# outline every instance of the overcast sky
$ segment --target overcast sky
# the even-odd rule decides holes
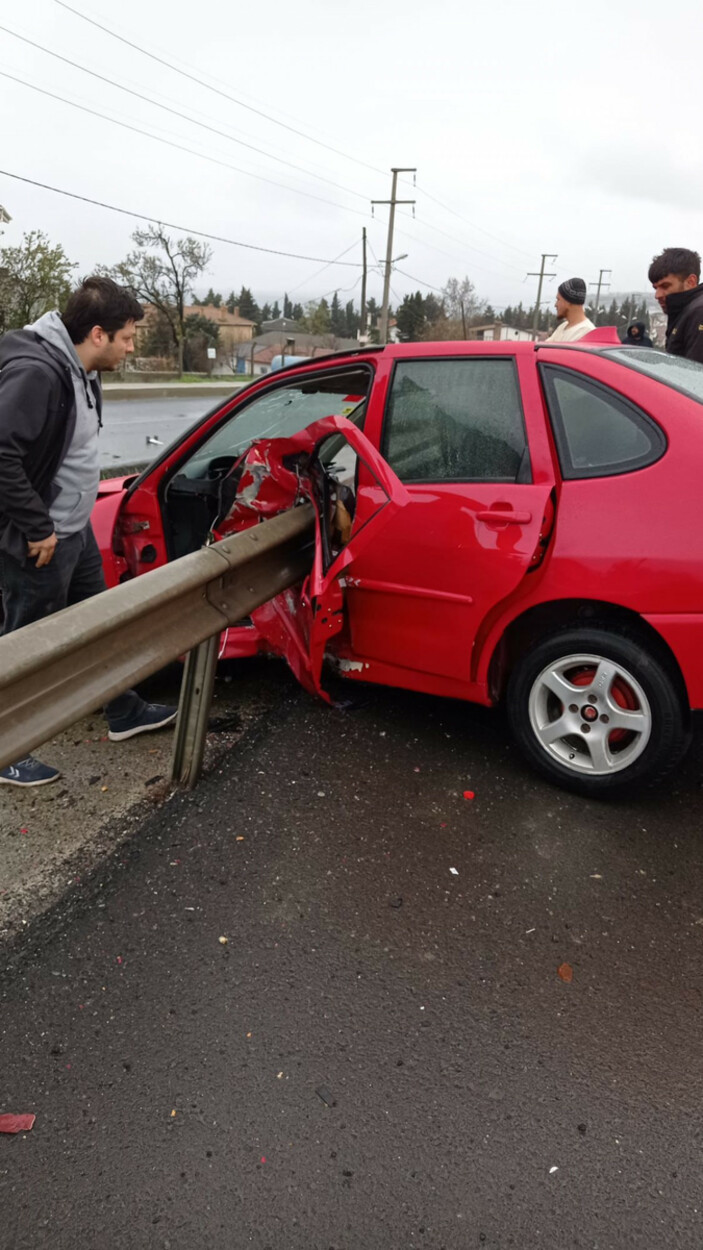
[[[701,8],[699,0],[598,1],[572,6],[541,0],[494,0],[484,3],[414,0],[268,0],[262,5],[176,0],[66,1],[114,33],[104,33],[54,0],[0,1],[2,26],[187,116],[187,121],[0,32],[0,70],[105,115],[96,117],[0,76],[3,170],[176,225],[315,259],[293,259],[216,242],[200,294],[211,284],[225,293],[246,283],[261,302],[287,293],[301,302],[340,290],[340,299],[359,298],[362,226],[368,229],[370,265],[385,254],[387,209],[371,214],[370,200],[389,198],[391,165],[417,167],[417,187],[403,183],[402,197],[417,200],[415,221],[407,208],[398,211],[394,255],[408,253],[392,277],[396,300],[412,289],[441,287],[449,276],[471,276],[479,295],[497,305],[533,300],[541,251],[555,252],[558,279],[578,275],[591,282],[607,267],[616,290],[645,290],[648,261],[663,246],[703,246],[700,80]],[[26,230],[43,229],[85,272],[124,258],[135,220],[0,176],[0,202],[13,217],[0,242],[14,245]],[[118,40],[116,34],[210,84],[209,90]],[[368,292],[380,299],[381,280],[373,273]],[[321,266],[346,251],[344,265]]]

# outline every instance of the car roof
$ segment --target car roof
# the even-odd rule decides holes
[[[555,343],[527,341],[446,340],[424,341],[361,346],[357,349],[344,349],[304,360],[299,360],[277,371],[279,375],[293,370],[310,371],[321,365],[337,364],[371,356],[384,356],[391,359],[415,359],[419,357],[494,356],[510,356],[531,354],[540,349],[597,352],[608,346],[622,346],[615,327],[603,327],[590,333],[588,339],[573,343]]]

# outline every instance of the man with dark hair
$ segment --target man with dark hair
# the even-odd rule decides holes
[[[585,281],[581,278],[576,277],[564,281],[559,285],[555,302],[555,307],[560,320],[556,328],[545,341],[549,343],[554,342],[577,342],[597,327],[586,315],[584,309],[587,290]]]
[[[700,282],[701,268],[701,257],[697,252],[682,248],[668,248],[654,258],[649,268],[648,277],[653,286],[656,299],[667,316],[666,351],[703,364],[703,286]]]
[[[87,278],[70,297],[63,314],[51,311],[23,330],[7,333],[0,342],[0,584],[4,616],[2,633],[8,633],[105,590],[101,556],[89,521],[99,486],[98,432],[101,425],[102,395],[99,373],[116,369],[133,349],[134,323],[143,317],[143,309],[129,291],[103,276]],[[177,709],[145,703],[135,691],[128,691],[105,706],[110,740],[122,740],[174,721]],[[0,771],[0,782],[26,788],[57,780],[59,771],[29,756]]]

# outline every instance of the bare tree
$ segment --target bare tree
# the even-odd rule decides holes
[[[178,359],[179,375],[184,373],[184,344],[186,336],[185,309],[194,281],[208,268],[212,255],[211,249],[190,236],[175,239],[167,234],[160,224],[133,232],[132,238],[137,247],[125,260],[110,270],[110,276],[133,290],[137,298],[157,308],[169,325]]]

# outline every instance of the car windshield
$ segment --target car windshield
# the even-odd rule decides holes
[[[624,364],[688,395],[703,404],[703,365],[686,359],[649,348],[624,347],[619,349],[609,349],[603,354]]]

